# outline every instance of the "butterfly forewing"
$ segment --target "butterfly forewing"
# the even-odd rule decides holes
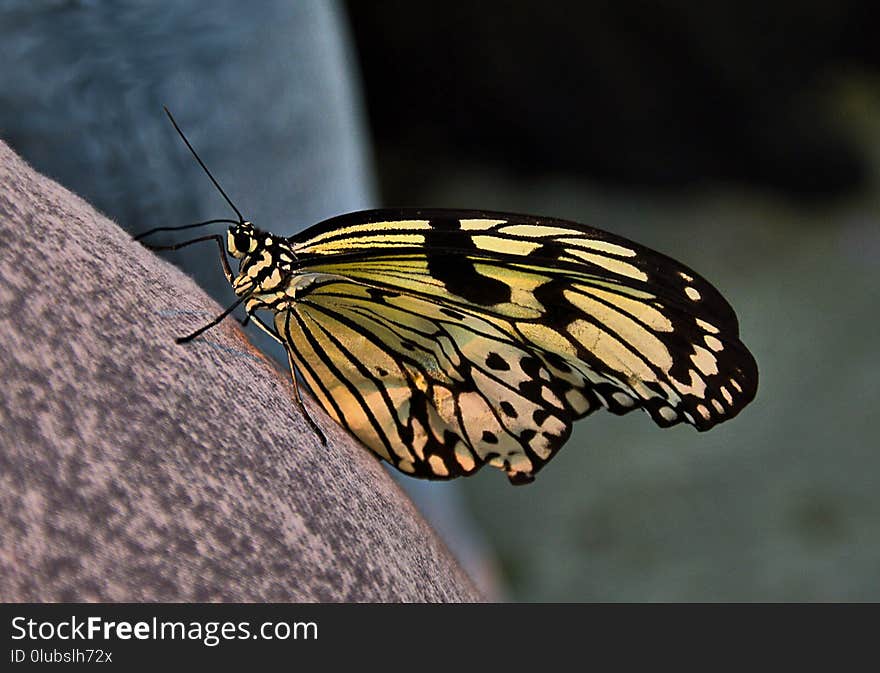
[[[737,414],[754,396],[758,380],[755,361],[739,340],[737,318],[729,305],[707,281],[674,260],[608,233],[560,220],[482,211],[388,210],[348,214],[315,226],[286,243],[298,261],[289,284],[309,278],[291,302],[274,304],[276,329],[323,407],[375,452],[405,472],[418,476],[448,478],[471,473],[487,462],[504,470],[514,483],[529,481],[570,435],[571,422],[602,406],[618,414],[642,407],[662,427],[684,421],[704,430]]]

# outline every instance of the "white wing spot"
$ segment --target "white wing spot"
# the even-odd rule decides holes
[[[696,318],[696,322],[698,326],[702,327],[704,330],[713,334],[718,334],[720,330],[711,324],[703,320]]]
[[[680,393],[685,394],[689,394],[698,397],[703,397],[706,389],[706,383],[696,370],[691,369],[687,370],[690,377],[689,383],[684,383],[671,376],[671,379]]]
[[[574,247],[588,248],[615,255],[627,257],[634,257],[638,254],[634,250],[609,242],[579,237],[567,237],[557,239],[566,245]]]
[[[550,440],[541,433],[536,435],[528,442],[529,448],[543,460],[548,460],[551,456]],[[531,471],[531,462],[527,470],[520,470],[528,472]]]
[[[464,471],[469,472],[475,468],[475,462],[470,452],[462,442],[457,442],[455,446],[455,458]]]
[[[448,476],[449,472],[442,458],[436,455],[431,455],[428,460],[429,465],[434,474],[441,476]]]
[[[483,235],[477,235],[472,238],[475,245],[481,250],[503,253],[514,255],[525,256],[542,246],[541,242],[531,241],[511,240],[493,236]]]
[[[613,273],[635,279],[644,282],[648,280],[647,274],[642,271],[637,267],[629,263],[613,258],[576,249],[569,248],[568,253],[573,256],[601,267]]]
[[[626,407],[630,407],[634,405],[634,400],[630,396],[625,393],[621,392],[615,392],[612,396],[615,401],[622,406]]]
[[[701,300],[701,296],[698,290],[693,287],[689,286],[685,288],[686,295],[692,300],[695,301]]]
[[[585,414],[590,408],[590,402],[579,390],[573,389],[567,392],[565,396],[566,400],[572,409],[577,414]]]
[[[516,473],[529,473],[533,471],[533,466],[530,460],[525,454],[520,453],[513,456],[510,460],[511,471],[507,473],[512,475]]]
[[[564,404],[554,392],[548,387],[544,386],[542,389],[542,399],[556,407],[560,409],[564,408]]]
[[[695,353],[690,356],[691,360],[703,375],[713,375],[718,373],[717,362],[716,358],[707,350],[699,346],[695,346]]]
[[[659,412],[662,418],[670,422],[676,419],[678,416],[677,412],[671,407],[666,406],[659,409]]]
[[[466,231],[477,231],[492,229],[494,226],[504,224],[505,220],[473,219],[460,219],[461,230]]]
[[[708,345],[710,349],[716,352],[719,352],[723,350],[723,345],[721,341],[715,337],[710,335],[705,335],[704,338],[705,343]]]
[[[530,238],[546,238],[550,237],[570,235],[579,233],[573,230],[559,227],[521,224],[505,226],[499,230],[505,234],[515,236],[522,236]]]
[[[733,401],[733,397],[727,389],[727,388],[723,386],[719,389],[726,401],[727,401],[728,405],[732,405]]]
[[[724,408],[720,401],[716,399],[712,399],[712,403],[714,407],[719,414],[723,414],[724,412]]]
[[[489,465],[500,469],[504,469],[504,461],[501,457],[496,455],[489,460]]]
[[[413,433],[412,446],[418,458],[423,461],[425,460],[424,449],[427,443],[428,437],[426,430],[418,419],[413,418],[411,422],[412,431]]]
[[[704,405],[701,404],[696,407],[696,411],[706,420],[709,420],[711,415],[709,409]]]
[[[691,282],[693,281],[693,277],[692,277],[687,274],[683,272],[679,272],[679,276],[684,280],[687,282]]]

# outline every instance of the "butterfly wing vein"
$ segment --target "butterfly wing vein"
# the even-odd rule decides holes
[[[573,421],[603,407],[619,415],[641,407],[662,427],[685,421],[703,431],[737,414],[754,396],[758,373],[752,357],[740,341],[735,313],[715,289],[691,270],[666,257],[609,234],[567,222],[504,214],[439,211],[366,211],[318,225],[291,240],[292,250],[303,263],[297,275],[310,274],[310,284],[294,301],[276,309],[275,326],[297,367],[325,410],[375,452],[407,474],[441,480],[472,473],[487,463],[504,470],[515,484],[530,481],[570,436]]]

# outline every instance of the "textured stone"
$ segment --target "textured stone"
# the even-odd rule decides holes
[[[404,494],[373,457],[307,401],[329,442],[322,447],[294,405],[288,376],[250,345],[233,319],[186,346],[176,345],[173,339],[202,325],[222,310],[184,274],[131,240],[125,232],[60,186],[33,171],[0,142],[0,336],[0,366],[4,383],[0,416],[0,599],[10,601],[443,601],[480,600],[476,589]]]

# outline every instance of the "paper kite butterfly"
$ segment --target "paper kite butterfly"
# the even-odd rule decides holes
[[[161,227],[142,234],[228,222],[226,246],[218,234],[203,236],[165,249],[214,240],[219,244],[224,271],[239,301],[208,325],[177,341],[186,342],[216,324],[244,302],[247,315],[285,347],[294,379],[298,373],[326,412],[380,457],[408,475],[436,480],[473,474],[487,463],[504,471],[514,485],[529,482],[569,438],[573,422],[602,407],[618,415],[642,408],[662,428],[685,422],[703,431],[738,414],[755,396],[758,378],[756,362],[740,340],[736,314],[721,294],[697,273],[668,257],[601,230],[553,218],[485,211],[412,209],[372,210],[336,216],[289,238],[273,235],[244,220],[171,118],[177,131],[239,218],[175,227]],[[226,253],[238,260],[238,273],[231,270]],[[271,323],[264,322],[256,312],[270,311]]]

